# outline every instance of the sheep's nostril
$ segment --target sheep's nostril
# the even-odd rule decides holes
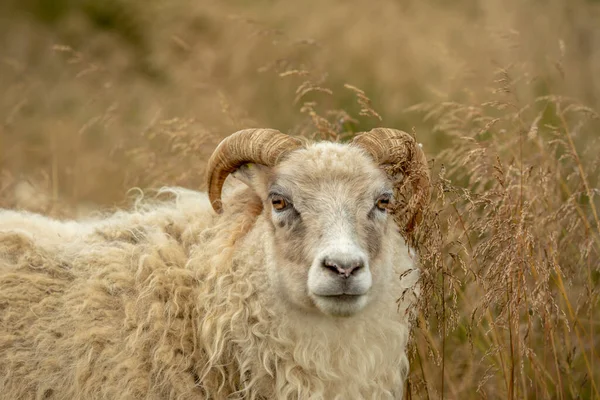
[[[336,273],[340,273],[340,269],[338,265],[334,262],[330,260],[325,260],[323,264],[324,267]]]
[[[349,272],[351,273],[351,274],[356,272],[363,268],[363,264],[361,263],[356,263],[354,264],[353,264]]]
[[[363,268],[364,265],[362,261],[342,262],[336,260],[330,259],[325,259],[323,262],[323,267],[337,274],[346,278],[350,277],[353,274]]]

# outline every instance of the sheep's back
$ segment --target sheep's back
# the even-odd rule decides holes
[[[194,335],[201,311],[196,308],[196,293],[202,282],[202,272],[190,267],[187,262],[194,246],[193,238],[210,226],[211,214],[201,207],[189,207],[176,203],[146,212],[124,213],[96,222],[82,222],[80,235],[65,236],[62,230],[27,230],[22,227],[12,229],[0,228],[0,392],[4,398],[174,398],[203,397],[193,367],[200,355]]]

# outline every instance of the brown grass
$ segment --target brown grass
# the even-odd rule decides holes
[[[585,0],[543,2],[462,0],[451,3],[435,1],[366,1],[244,2],[112,0],[100,8],[92,2],[33,0],[0,4],[0,199],[1,207],[21,207],[58,216],[72,216],[126,204],[128,189],[176,185],[204,189],[204,165],[218,140],[243,127],[270,127],[316,139],[347,140],[357,132],[381,125],[412,131],[429,155],[434,178],[432,208],[412,238],[424,261],[422,306],[414,336],[408,398],[600,399],[600,203],[598,199],[600,152],[600,51],[599,3]]]

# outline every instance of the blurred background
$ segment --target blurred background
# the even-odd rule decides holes
[[[379,0],[308,0],[295,2],[271,0],[1,0],[0,5],[0,206],[32,210],[59,217],[74,217],[127,204],[130,188],[150,189],[168,185],[204,189],[204,164],[219,140],[243,127],[270,127],[319,139],[344,140],[355,132],[382,125],[414,132],[431,161],[435,188],[431,219],[418,239],[425,265],[424,286],[431,294],[416,322],[408,398],[599,398],[600,375],[599,248],[598,195],[600,71],[600,0]]]

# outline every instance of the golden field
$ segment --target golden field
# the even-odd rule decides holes
[[[204,189],[204,165],[219,139],[245,127],[270,127],[318,139],[343,140],[377,125],[414,132],[430,159],[434,188],[433,205],[413,240],[423,258],[423,300],[414,331],[407,399],[600,399],[600,2],[589,0],[456,0],[306,1],[109,0],[4,0],[0,5],[0,207],[24,208],[60,217],[75,217],[128,205],[137,188],[150,189],[168,185]]]

